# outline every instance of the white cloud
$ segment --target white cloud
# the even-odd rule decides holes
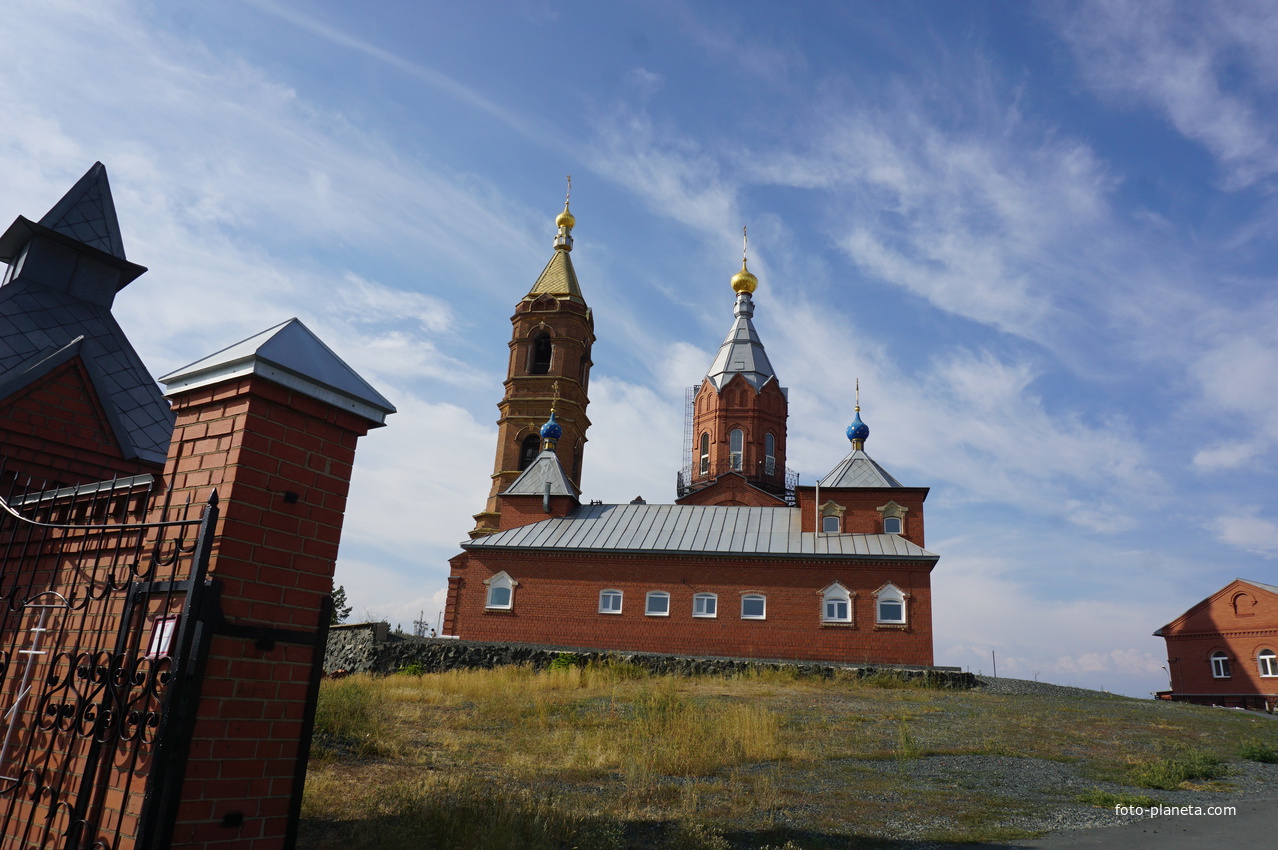
[[[1267,557],[1278,557],[1278,524],[1270,520],[1259,517],[1257,509],[1252,508],[1218,517],[1212,525],[1219,539],[1242,550]]]
[[[1207,446],[1195,453],[1192,459],[1193,465],[1200,470],[1210,472],[1240,468],[1248,463],[1260,453],[1261,447],[1254,443],[1230,441],[1226,441]]]

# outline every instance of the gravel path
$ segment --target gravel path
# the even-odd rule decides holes
[[[1117,826],[1149,819],[1136,815],[1117,815],[1115,811],[1077,802],[1076,795],[1095,789],[1119,794],[1147,796],[1166,806],[1227,806],[1245,799],[1278,799],[1278,765],[1241,761],[1228,763],[1229,774],[1216,786],[1221,790],[1177,790],[1139,789],[1084,777],[1078,765],[1041,759],[983,755],[941,755],[885,763],[885,770],[898,771],[923,790],[968,790],[1008,800],[1009,807],[1021,811],[999,821],[1002,826],[1036,832],[1051,832]],[[1101,692],[1018,679],[978,677],[986,692],[1011,696],[1030,695],[1049,697],[1097,697]],[[946,826],[945,820],[920,813],[889,835],[895,839],[911,839]],[[1228,819],[1218,819],[1222,830],[1228,830]],[[933,845],[908,842],[913,847],[928,847]],[[1161,704],[1151,703],[1151,710],[1158,711]]]

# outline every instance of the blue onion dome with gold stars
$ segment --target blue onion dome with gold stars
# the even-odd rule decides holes
[[[554,411],[552,410],[548,421],[540,429],[540,437],[545,441],[557,441],[562,435],[562,429],[556,419]]]
[[[858,406],[855,413],[853,422],[847,427],[846,436],[850,441],[863,443],[868,438],[869,428],[861,419]]]

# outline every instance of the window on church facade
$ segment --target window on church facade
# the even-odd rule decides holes
[[[1263,677],[1278,677],[1278,658],[1273,650],[1266,649],[1259,652],[1258,657],[1259,676]]]
[[[775,474],[776,465],[775,448],[775,438],[773,434],[767,433],[765,439],[765,474],[770,476]]]
[[[732,470],[739,471],[742,469],[743,459],[743,432],[739,429],[733,429],[730,433],[730,465]]]
[[[484,582],[488,585],[486,604],[487,609],[508,610],[513,608],[513,590],[516,583],[510,576],[503,571]]]
[[[622,613],[623,593],[619,590],[608,589],[602,591],[600,595],[599,608],[599,613],[618,614]]]
[[[766,597],[761,594],[747,594],[742,597],[741,614],[741,618],[746,619],[766,619]]]
[[[699,593],[694,595],[693,602],[693,617],[699,617],[712,618],[717,617],[717,595],[712,593]]]
[[[702,433],[700,440],[700,475],[707,475],[709,472],[710,460],[709,437],[708,433]]]
[[[525,470],[536,458],[539,453],[540,443],[540,437],[535,434],[530,434],[523,439],[521,446],[518,468],[521,471]]]
[[[823,622],[832,623],[850,623],[852,619],[851,597],[849,591],[841,585],[836,583],[827,589],[823,596]]]
[[[666,592],[658,591],[653,591],[648,593],[646,599],[645,614],[648,616],[669,616],[670,595]]]
[[[529,372],[533,374],[548,374],[551,366],[553,348],[551,339],[548,334],[542,333],[535,337],[532,344],[532,354]]]
[[[837,515],[827,515],[822,518],[822,532],[827,533],[840,533],[840,517]]]
[[[893,585],[889,584],[880,590],[876,596],[877,622],[883,624],[904,624],[906,620],[905,603],[904,594]]]
[[[897,517],[886,517],[883,522],[883,527],[884,533],[893,534],[900,534],[902,531],[902,525],[901,518]]]
[[[1226,653],[1222,651],[1217,651],[1212,654],[1211,659],[1212,674],[1214,678],[1231,678],[1229,659]]]

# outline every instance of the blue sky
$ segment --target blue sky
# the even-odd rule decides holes
[[[669,501],[682,456],[683,388],[698,383],[729,324],[742,225],[749,225],[759,331],[791,400],[789,464],[809,483],[845,455],[854,379],[860,377],[869,453],[907,485],[928,487],[928,547],[942,557],[933,577],[936,662],[1001,673],[1144,695],[1166,685],[1164,645],[1150,633],[1236,576],[1277,583],[1278,507],[1273,485],[1278,446],[1278,241],[1278,13],[1267,3],[557,3],[313,3],[236,0],[213,4],[12,0],[0,69],[0,218],[42,215],[96,159],[107,164],[129,257],[151,269],[117,299],[115,313],[156,375],[297,315],[401,410],[361,443],[338,574],[360,617],[436,619],[448,566],[488,491],[511,311],[549,257],[566,174],[573,174],[574,263],[597,322],[584,499]]]

